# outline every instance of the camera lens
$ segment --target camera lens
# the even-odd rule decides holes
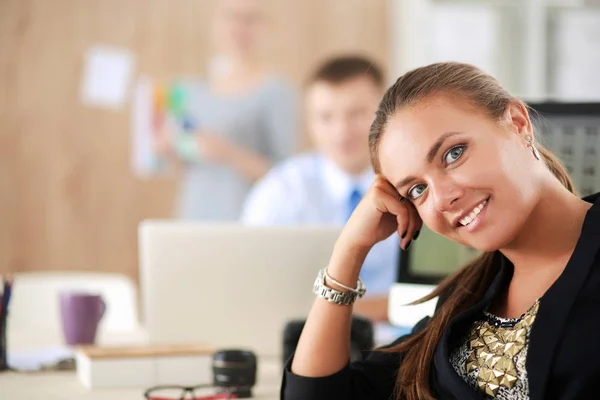
[[[255,384],[256,380],[257,358],[253,352],[245,350],[222,350],[215,353],[213,357],[212,367],[213,371],[213,382],[215,386],[235,393],[240,398],[247,398],[252,396],[252,388]]]

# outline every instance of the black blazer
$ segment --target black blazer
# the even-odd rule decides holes
[[[531,329],[526,365],[531,400],[574,399],[600,399],[600,193],[584,199],[594,204],[588,212],[576,247],[563,273],[542,297],[536,319]],[[356,400],[388,400],[393,398],[394,386],[401,355],[372,351],[365,361],[350,364],[336,374],[321,378],[308,378],[295,375],[290,370],[291,361],[287,363],[282,385],[281,398],[287,400],[329,400],[333,399]],[[498,252],[495,260],[501,265],[500,271],[481,300],[476,304],[453,319],[443,334],[435,352],[431,374],[431,387],[439,400],[481,400],[486,398],[470,386],[455,372],[449,360],[451,351],[456,348],[475,320],[494,298],[505,290],[512,276],[513,268],[511,263]],[[413,334],[423,328],[428,323],[426,318],[414,327]],[[397,340],[394,344],[403,341],[405,337]]]

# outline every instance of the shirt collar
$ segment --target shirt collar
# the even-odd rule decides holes
[[[329,191],[330,196],[337,201],[346,201],[352,190],[359,189],[363,195],[365,194],[374,179],[375,175],[371,168],[369,167],[358,176],[351,175],[341,169],[330,160],[321,156],[321,163],[323,167],[323,173],[325,186],[325,190]]]

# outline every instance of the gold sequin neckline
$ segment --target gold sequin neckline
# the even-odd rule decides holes
[[[487,314],[488,320],[481,321],[475,324],[471,331],[468,344],[471,351],[466,364],[467,374],[475,371],[477,385],[481,391],[487,395],[495,397],[501,387],[511,389],[517,380],[517,372],[514,361],[515,356],[526,346],[528,330],[534,323],[539,307],[539,299],[520,318],[507,323],[501,323],[498,318]],[[493,318],[498,322],[491,322]]]

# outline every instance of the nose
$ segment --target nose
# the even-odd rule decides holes
[[[463,191],[457,184],[447,177],[445,177],[430,185],[430,190],[433,196],[436,209],[441,212],[452,211],[463,194]]]

